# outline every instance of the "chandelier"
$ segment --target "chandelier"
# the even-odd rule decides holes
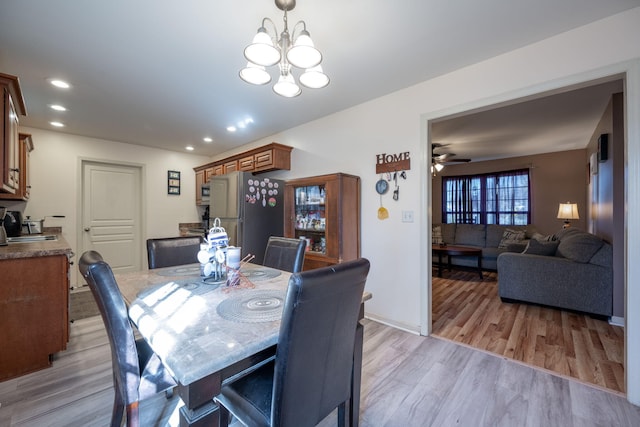
[[[247,66],[239,72],[240,78],[248,83],[258,85],[268,84],[272,79],[265,67],[272,66],[278,64],[279,70],[279,77],[277,82],[273,87],[274,92],[284,97],[294,97],[300,94],[301,90],[292,73],[292,66],[305,70],[299,77],[299,83],[306,87],[315,89],[327,86],[329,82],[328,76],[324,74],[321,66],[322,54],[314,46],[304,21],[300,21],[295,24],[290,37],[288,29],[287,12],[295,7],[295,0],[275,0],[275,4],[279,9],[284,11],[284,28],[278,37],[278,32],[276,26],[270,18],[263,18],[262,24],[250,45],[245,48],[244,55],[248,61]],[[264,24],[270,23],[274,32],[270,35]]]

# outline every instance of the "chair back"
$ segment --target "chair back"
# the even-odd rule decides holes
[[[197,254],[200,249],[201,237],[197,236],[186,236],[184,237],[156,238],[147,240],[147,245],[148,265],[150,269],[197,263]]]
[[[140,365],[133,330],[129,320],[127,308],[111,269],[98,252],[94,251],[86,251],[79,260],[79,270],[87,282],[93,294],[102,317],[110,342],[114,381],[114,387],[118,388],[119,394],[124,400],[125,406],[138,401],[138,390],[140,382]]]
[[[268,241],[263,262],[263,265],[274,268],[294,273],[302,271],[306,245],[306,241],[301,239],[287,238],[283,237],[271,236]]]
[[[356,328],[359,317],[364,288],[370,265],[368,260],[361,258],[357,260],[291,275],[284,308],[276,354],[271,418],[271,426],[290,426],[314,425],[322,420],[338,406],[350,398]]]

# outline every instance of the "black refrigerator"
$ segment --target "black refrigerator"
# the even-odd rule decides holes
[[[228,235],[230,245],[241,247],[242,258],[250,254],[254,255],[253,263],[262,264],[267,243],[269,236],[283,236],[284,228],[284,181],[263,177],[246,172],[234,172],[212,177],[210,181],[210,227],[215,219],[219,218]]]

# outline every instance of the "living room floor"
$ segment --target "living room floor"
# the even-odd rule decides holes
[[[445,272],[443,278],[433,277],[432,286],[433,305],[432,309],[433,335],[506,357],[568,377],[624,394],[624,331],[622,327],[612,326],[607,321],[567,311],[527,304],[501,302],[497,290],[497,273],[484,271],[484,280],[479,279],[477,272],[452,270]]]

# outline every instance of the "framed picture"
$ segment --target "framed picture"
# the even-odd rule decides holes
[[[169,170],[168,173],[168,187],[167,193],[170,195],[180,195],[180,171],[173,171]]]

